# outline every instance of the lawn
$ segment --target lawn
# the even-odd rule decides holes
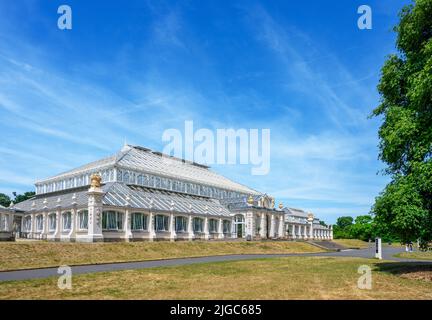
[[[270,241],[257,242],[235,241],[219,241],[215,242],[203,241],[193,242],[142,242],[120,243],[67,243],[45,242],[0,242],[0,270],[6,270],[56,266],[63,265],[71,265],[150,260],[186,257],[232,254],[257,254],[264,253],[273,254],[315,252],[322,252],[323,250],[304,242]]]
[[[22,281],[0,282],[0,299],[7,299],[432,299],[432,282],[406,276],[411,270],[407,267],[398,273],[401,268],[400,264],[381,262],[369,259],[323,257],[290,257],[286,258],[259,259],[244,261],[225,262],[168,267],[78,275],[73,277],[72,290],[61,290],[57,288],[57,278]],[[357,271],[360,265],[369,265],[372,269],[372,290],[362,290],[357,287],[357,282],[360,275]],[[421,271],[432,275],[432,269]]]
[[[369,243],[361,240],[355,239],[334,239],[333,241],[338,244],[339,244],[348,248],[360,248],[358,249],[368,248]]]
[[[395,255],[396,257],[412,259],[428,260],[432,260],[432,251],[423,252],[419,251],[415,251],[410,253],[408,252],[403,252],[396,255]]]

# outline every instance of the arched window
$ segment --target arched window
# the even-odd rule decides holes
[[[218,231],[218,221],[215,219],[209,219],[209,231],[212,233],[217,233]]]
[[[175,231],[178,232],[186,232],[187,230],[187,218],[183,216],[176,216],[175,219]]]
[[[122,212],[114,211],[103,211],[102,218],[102,229],[105,230],[122,230],[123,228],[123,214]]]
[[[193,220],[193,231],[199,233],[204,231],[203,224],[204,226],[204,220],[201,218],[195,217]]]
[[[71,212],[66,212],[62,214],[63,230],[65,231],[69,231],[71,228],[72,223],[71,218]]]
[[[165,215],[156,215],[155,218],[155,229],[157,232],[162,231],[169,231],[169,217]]]
[[[80,230],[84,230],[88,229],[88,210],[82,210],[78,212],[78,222],[79,228]]]
[[[43,231],[43,215],[41,214],[36,216],[36,231],[41,232]]]
[[[138,231],[141,230],[147,230],[147,222],[148,216],[145,214],[137,212],[131,214],[131,229],[134,230]]]
[[[223,233],[226,234],[230,233],[231,231],[231,221],[227,220],[224,220],[223,223]]]
[[[49,231],[55,231],[56,229],[56,213],[52,213],[48,215],[49,223]]]
[[[129,174],[128,172],[124,172],[123,177],[123,182],[128,184],[129,182]]]
[[[24,231],[29,232],[31,231],[31,217],[30,215],[25,217],[23,223],[23,227]]]

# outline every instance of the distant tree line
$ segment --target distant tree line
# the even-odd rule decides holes
[[[15,192],[13,192],[13,197],[11,197],[5,194],[1,193],[0,194],[0,205],[4,207],[9,207],[12,201],[15,204],[26,200],[32,198],[35,194],[35,192],[26,192],[22,194],[18,194]]]
[[[335,239],[359,239],[365,241],[367,241],[376,237],[380,237],[386,242],[393,241],[391,242],[399,241],[398,237],[387,230],[382,229],[381,225],[375,221],[371,215],[362,215],[355,218],[348,216],[343,216],[338,218],[336,223],[333,227],[333,235]]]

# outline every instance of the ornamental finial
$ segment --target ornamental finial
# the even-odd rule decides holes
[[[281,203],[279,203],[279,209],[282,210],[283,208],[283,204]]]
[[[90,176],[91,182],[91,187],[94,188],[100,188],[101,184],[101,180],[102,180],[100,175],[97,173],[95,173]]]
[[[253,203],[254,201],[252,196],[250,194],[247,200],[247,202],[249,205],[253,205]]]

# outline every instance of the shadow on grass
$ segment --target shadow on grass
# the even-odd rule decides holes
[[[404,262],[382,263],[375,263],[375,270],[388,273],[405,278],[412,279],[417,279],[427,281],[432,281],[432,263],[415,261],[416,262]]]

